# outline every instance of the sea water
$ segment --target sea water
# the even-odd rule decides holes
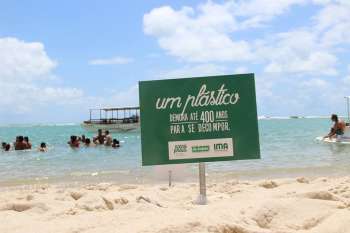
[[[121,141],[121,147],[116,149],[103,146],[99,146],[87,148],[83,146],[78,149],[71,149],[67,143],[72,135],[85,135],[92,138],[93,134],[86,131],[78,124],[53,124],[51,125],[6,125],[0,126],[0,141],[13,142],[17,135],[29,136],[34,148],[30,151],[12,151],[8,152],[0,151],[0,185],[9,184],[23,184],[41,181],[89,181],[93,180],[102,181],[110,180],[129,181],[142,181],[146,179],[156,179],[160,176],[166,176],[166,173],[157,173],[157,167],[141,167],[141,145],[140,132],[112,133],[113,137]],[[259,120],[261,160],[253,160],[207,163],[207,174],[229,174],[242,177],[254,177],[302,175],[339,175],[346,174],[350,168],[350,145],[327,144],[316,141],[315,137],[326,135],[332,125],[329,119],[314,118],[310,119],[305,118],[301,119],[265,119]],[[197,164],[191,164],[184,166],[178,166],[174,168],[175,177],[181,173],[192,176],[197,174]],[[46,153],[38,152],[37,149],[41,142],[45,142],[49,149]]]

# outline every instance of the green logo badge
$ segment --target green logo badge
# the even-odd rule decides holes
[[[192,152],[196,153],[199,152],[205,152],[209,151],[210,147],[208,146],[192,146]]]

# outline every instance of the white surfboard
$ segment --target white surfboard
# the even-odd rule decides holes
[[[349,144],[350,146],[350,138],[347,138],[349,137],[339,139],[335,138],[329,138],[317,137],[316,140],[321,142],[328,143],[343,144]]]

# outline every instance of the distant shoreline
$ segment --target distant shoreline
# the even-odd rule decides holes
[[[54,122],[50,123],[9,123],[11,124],[0,123],[0,127],[36,127],[55,126],[78,126],[82,123],[80,122],[75,122],[57,123]],[[314,115],[306,116],[299,115],[283,116],[271,116],[259,115],[257,120],[274,119],[326,119],[330,117],[331,116],[312,116]],[[339,117],[344,119],[348,117],[346,116],[339,116]]]

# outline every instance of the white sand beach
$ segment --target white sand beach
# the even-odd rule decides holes
[[[301,178],[251,181],[233,180],[217,183],[209,182],[207,186],[208,204],[201,206],[193,203],[198,194],[198,184],[192,183],[176,183],[170,188],[164,184],[154,185],[139,185],[127,184],[119,185],[108,183],[75,186],[61,185],[34,185],[30,187],[10,187],[1,189],[0,198],[0,233],[81,233],[150,232],[169,233],[182,232],[249,233],[289,233],[293,232],[332,233],[341,233],[350,232],[350,177],[328,178],[324,177],[314,178]]]

